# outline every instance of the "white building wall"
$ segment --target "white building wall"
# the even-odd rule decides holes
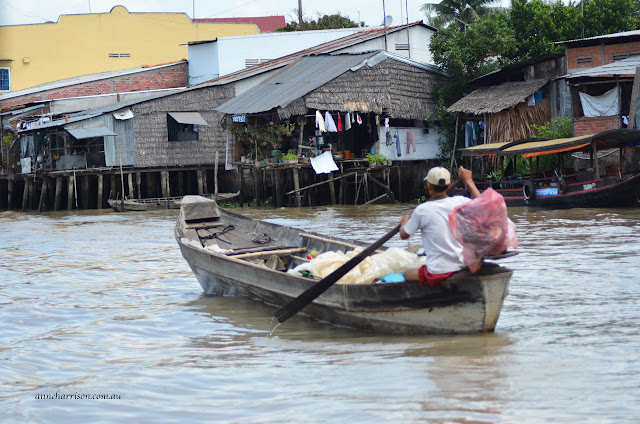
[[[352,34],[363,28],[345,28],[343,29],[295,32],[269,33],[245,36],[222,37],[209,43],[201,43],[190,45],[188,50],[189,62],[189,81],[190,85],[210,80],[245,68],[247,60],[265,61],[281,57]]]
[[[415,26],[409,29],[408,38],[406,30],[398,31],[387,35],[387,51],[406,57],[410,57],[413,60],[424,63],[434,64],[429,48],[431,37],[434,31],[420,26]],[[336,51],[342,53],[357,53],[375,50],[385,50],[385,41],[384,36],[376,39],[368,41],[343,49]],[[405,49],[407,44],[409,44],[410,50]]]
[[[219,77],[219,48],[217,40],[212,42],[195,44],[188,47],[188,65],[189,85],[192,85],[210,80]]]

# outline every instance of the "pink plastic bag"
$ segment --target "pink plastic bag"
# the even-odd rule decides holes
[[[515,225],[508,217],[504,197],[489,187],[479,197],[463,205],[454,208],[449,214],[449,224],[454,236],[463,246],[463,259],[473,273],[477,272],[481,266],[482,258],[486,255],[498,255],[503,253],[509,248],[518,248]]]

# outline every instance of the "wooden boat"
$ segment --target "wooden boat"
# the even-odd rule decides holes
[[[357,246],[366,247],[365,243],[325,237],[293,228],[251,219],[217,207],[216,201],[196,196],[185,196],[175,227],[175,236],[184,257],[190,266],[205,293],[221,295],[244,295],[278,306],[284,306],[320,280],[284,271],[304,262],[308,251],[348,251]],[[317,319],[353,328],[391,333],[414,334],[491,332],[495,329],[513,271],[491,262],[484,262],[480,271],[473,275],[467,270],[461,271],[435,287],[421,286],[415,282],[359,284],[335,284],[301,311]],[[281,265],[279,270],[274,266],[268,266],[270,261]]]
[[[503,195],[508,206],[534,206],[552,208],[593,207],[612,207],[631,206],[639,204],[640,186],[640,173],[636,156],[630,161],[625,160],[626,155],[637,155],[636,148],[640,141],[640,130],[625,129],[607,131],[592,135],[552,140],[528,139],[505,143],[492,143],[461,149],[461,153],[468,158],[468,166],[472,166],[475,157],[482,160],[482,174],[486,175],[489,162],[498,163],[504,176],[507,161],[520,155],[529,161],[529,170],[539,169],[539,158],[546,155],[558,155],[558,169],[551,172],[534,172],[527,175],[513,175],[508,179],[497,181],[485,181],[477,184],[480,190],[491,187]],[[586,152],[590,158],[590,166],[584,169],[564,168],[564,154],[574,154],[578,152]],[[617,150],[619,154],[619,164],[602,167],[596,157]],[[535,156],[537,165],[532,164]]]
[[[179,209],[180,207],[183,196],[178,196],[174,197],[155,198],[135,199],[124,199],[124,211],[145,211],[163,209]],[[228,193],[208,194],[202,196],[220,201],[227,201],[231,200],[239,195],[239,191],[235,193]],[[108,202],[109,206],[116,212],[121,212],[123,203],[121,199],[109,199]]]

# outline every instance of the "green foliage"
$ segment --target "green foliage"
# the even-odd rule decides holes
[[[534,124],[530,125],[532,129],[537,132],[538,136],[542,138],[553,139],[573,137],[573,122],[572,118],[568,116],[552,118],[550,122],[540,126]]]
[[[373,155],[369,153],[367,155],[367,159],[369,163],[386,163],[387,159],[383,154],[377,154]]]
[[[13,141],[15,137],[12,133],[10,133],[2,137],[2,144],[5,145],[10,146]]]
[[[453,26],[440,30],[432,35],[430,47],[434,62],[444,70],[457,82],[463,84],[472,79],[503,66],[516,50],[516,37],[509,24],[507,16],[503,14],[492,14],[480,19],[465,31]]]
[[[585,37],[614,33],[632,30],[637,28],[637,22],[633,15],[638,15],[638,3],[633,0],[591,0],[584,2],[584,19]]]
[[[316,20],[304,21],[304,19],[301,25],[299,22],[292,22],[281,28],[276,30],[280,32],[306,31],[311,30],[337,29],[346,28],[364,27],[365,23],[363,22],[357,23],[351,20],[347,17],[342,16],[340,12],[335,14],[318,16]]]
[[[283,156],[283,160],[292,160],[299,159],[299,157],[294,149],[290,149],[287,154]]]
[[[230,126],[229,130],[242,145],[242,153],[250,158],[260,159],[268,156],[269,151],[280,148],[283,136],[290,136],[296,125],[287,121],[279,123],[270,122],[256,126],[246,124],[234,123]]]
[[[515,61],[551,53],[563,53],[563,46],[552,44],[556,42],[632,30],[637,26],[633,16],[637,8],[633,0],[587,0],[582,3],[570,3],[556,2],[548,4],[541,0],[513,0],[509,14],[512,27],[519,41],[517,54],[513,57]]]
[[[489,13],[493,8],[486,7],[496,1],[494,0],[443,0],[439,3],[426,3],[419,9],[427,15],[429,24],[437,28],[441,29],[453,24],[463,30],[470,24],[475,23],[480,17]]]

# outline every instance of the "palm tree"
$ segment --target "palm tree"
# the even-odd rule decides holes
[[[439,3],[424,3],[420,10],[425,13],[428,17],[429,24],[437,28],[442,28],[454,22],[459,22],[463,31],[469,25],[476,21],[480,16],[492,12],[501,11],[505,8],[497,7],[487,7],[497,0],[443,0]]]

